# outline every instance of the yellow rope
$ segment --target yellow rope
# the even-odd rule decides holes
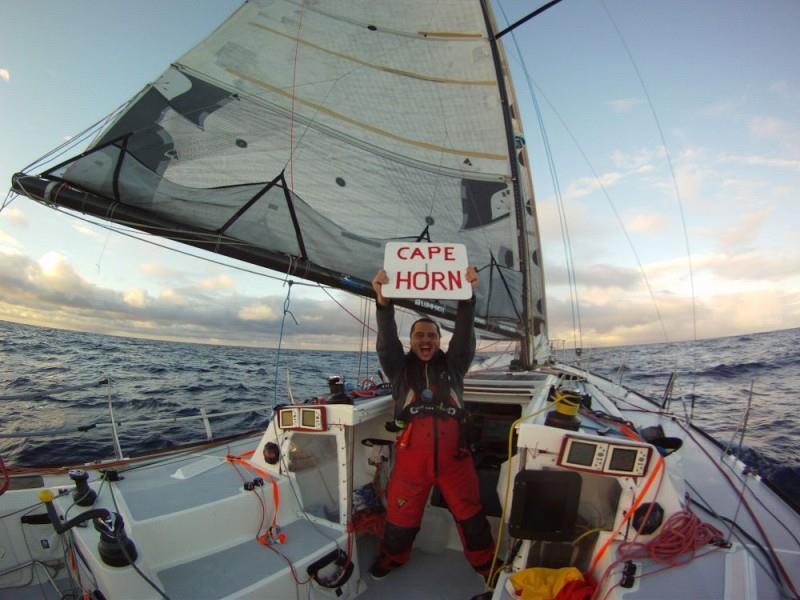
[[[590,535],[594,533],[604,531],[604,529],[600,528],[593,528],[595,529],[590,529],[586,531],[580,535],[574,540],[571,543],[573,546],[578,544],[581,540]]]
[[[495,569],[502,539],[506,512],[507,510],[511,478],[511,465],[514,430],[522,422],[543,413],[552,408],[551,404],[547,404],[544,408],[522,417],[513,422],[509,430],[508,443],[508,470],[500,520],[498,531],[498,535],[486,585],[489,590],[493,590],[494,586],[492,585],[495,575]]]

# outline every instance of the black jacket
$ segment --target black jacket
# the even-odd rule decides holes
[[[413,381],[417,379],[414,373],[421,363],[412,352],[405,353],[398,335],[393,304],[385,306],[377,305],[376,316],[378,327],[376,348],[382,368],[392,383],[396,418],[400,416],[406,406],[414,399],[415,393]],[[473,359],[475,351],[474,318],[475,304],[474,297],[471,301],[459,301],[454,331],[446,353],[441,352],[428,363],[430,381],[440,381],[444,372],[449,376],[449,386],[450,396],[457,407],[463,408],[463,379]]]

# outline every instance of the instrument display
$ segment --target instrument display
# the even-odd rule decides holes
[[[285,431],[297,431],[320,432],[327,431],[326,412],[325,407],[292,407],[280,407],[277,412],[278,424],[281,429]]]
[[[647,469],[651,453],[651,447],[636,444],[619,442],[607,442],[567,435],[564,439],[558,459],[558,465],[579,470],[590,471],[609,475],[638,477],[643,476]]]

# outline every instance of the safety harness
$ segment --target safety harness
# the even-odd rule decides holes
[[[466,449],[467,445],[466,431],[467,413],[460,404],[459,400],[452,391],[451,380],[447,366],[446,357],[442,351],[438,351],[429,362],[421,362],[415,357],[411,357],[405,373],[406,385],[408,393],[404,407],[396,421],[401,421],[404,427],[408,427],[415,418],[422,416],[430,416],[456,419],[459,424],[459,448]],[[434,381],[431,380],[430,374],[434,374]]]

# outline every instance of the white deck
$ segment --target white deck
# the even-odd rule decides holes
[[[115,510],[114,499],[140,554],[136,565],[173,600],[233,598],[407,600],[411,598],[467,600],[485,591],[483,580],[467,564],[451,517],[442,507],[429,506],[410,562],[376,582],[367,573],[377,555],[377,540],[369,534],[353,535],[355,571],[340,595],[313,584],[296,584],[287,560],[293,564],[298,580],[307,581],[306,566],[334,550],[348,548],[347,501],[352,491],[373,480],[375,450],[359,443],[363,438],[392,438],[382,429],[392,407],[387,397],[348,405],[328,406],[328,432],[290,438],[273,426],[264,435],[217,448],[167,456],[119,469],[121,481],[102,484],[94,471],[91,486],[100,492],[95,506]],[[589,379],[593,402],[606,413],[617,413],[641,426],[662,424],[666,435],[682,438],[684,447],[665,459],[668,475],[650,490],[669,514],[685,506],[685,495],[738,523],[761,547],[768,546],[755,523],[763,528],[787,572],[797,579],[800,572],[800,516],[761,481],[734,462],[720,460],[720,449],[700,434],[677,421],[657,415],[646,401],[607,381]],[[763,549],[734,529],[731,548],[703,548],[694,562],[671,570],[650,561],[636,560],[637,575],[632,589],[614,588],[606,598],[763,600],[782,597]],[[465,398],[490,428],[516,419],[521,409],[536,413],[553,379],[529,375],[470,378]],[[63,545],[49,524],[20,526],[13,517],[0,521],[0,574],[31,559],[58,561],[63,557]],[[258,473],[239,467],[239,474],[224,456],[256,448],[253,463],[273,474],[281,495],[278,521],[288,541],[274,547],[283,557],[253,539],[263,515],[256,493],[244,490],[242,478],[252,480]],[[83,582],[95,580],[108,598],[150,599],[159,597],[131,568],[105,567],[97,553],[98,534],[92,526],[73,529],[71,535],[91,566],[92,576],[82,567]],[[553,469],[565,431],[543,426],[544,413],[519,427],[519,448],[510,468],[518,470],[520,454],[526,456],[524,470]],[[618,524],[646,478],[583,475],[582,510],[591,509],[593,493],[607,496],[617,480],[619,504],[606,518]],[[11,588],[28,583],[31,571],[29,567],[0,576],[0,600],[15,600],[59,598],[38,567],[30,586]],[[301,451],[295,471],[287,470],[287,463],[268,466],[259,453],[269,439],[280,443],[285,454],[296,446],[324,440],[327,454],[316,458]],[[481,473],[490,480],[481,492],[501,499],[507,463],[492,477],[492,462],[505,452],[505,442],[494,435],[484,438],[482,448],[493,448]],[[42,514],[43,508],[36,505],[36,479],[30,479],[31,489],[13,489],[2,497],[2,515],[28,506],[27,513]],[[535,565],[539,555],[560,556],[555,545],[541,555],[542,541],[525,542],[513,564],[515,570]],[[71,518],[86,509],[72,505],[68,478],[48,477],[47,486],[65,492],[54,504]],[[613,561],[619,542],[634,539],[631,525],[621,528],[596,574]],[[729,536],[729,525],[693,506],[694,513]],[[258,491],[267,509],[263,522],[271,521],[272,489],[269,483]],[[584,416],[583,428],[575,434],[591,440],[601,428]],[[504,573],[492,600],[512,600],[504,586]],[[620,565],[614,566],[603,593],[620,580]],[[601,542],[590,541],[580,561],[587,562]],[[70,591],[63,568],[57,579],[62,593]],[[611,527],[601,526],[600,539],[611,535]],[[740,503],[741,490],[754,517]]]

